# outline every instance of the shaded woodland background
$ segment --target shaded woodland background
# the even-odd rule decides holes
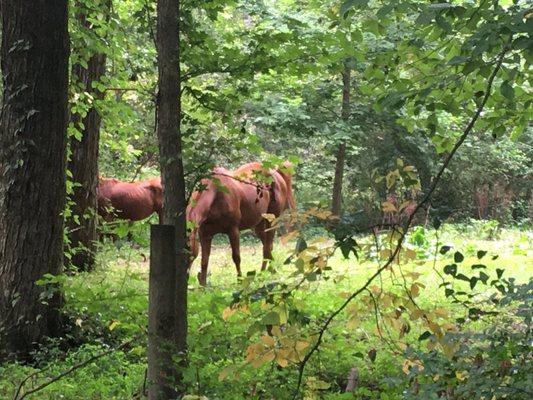
[[[179,293],[190,296],[181,314],[189,318],[188,363],[176,362],[178,392],[213,398],[447,398],[531,398],[531,221],[533,217],[533,145],[531,72],[533,12],[526,1],[427,2],[410,0],[380,1],[209,0],[205,1],[91,0],[26,3],[2,0],[2,82],[0,154],[0,342],[1,393],[19,399],[34,388],[37,396],[83,398],[68,379],[46,384],[66,370],[73,379],[87,378],[93,398],[131,398],[145,395],[148,224],[106,224],[96,217],[96,188],[99,175],[130,181],[163,175],[168,183],[164,221],[180,228],[180,249],[185,249],[185,220],[174,218],[198,183],[217,165],[232,168],[256,159],[269,168],[289,159],[295,166],[294,187],[300,215],[293,215],[294,233],[282,237],[270,275],[251,273],[237,283],[225,258],[225,241],[217,258],[212,287],[201,292],[184,271]],[[118,243],[97,237],[101,232],[118,234]],[[178,348],[185,345],[185,318]],[[92,356],[103,363],[91,365]]]

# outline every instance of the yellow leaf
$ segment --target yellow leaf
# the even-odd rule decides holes
[[[372,285],[370,288],[373,293],[375,294],[379,294],[381,293],[381,289],[380,287],[376,285]]]
[[[275,341],[272,337],[267,335],[263,335],[261,338],[261,341],[266,345],[270,347],[274,347],[275,345]]]
[[[442,326],[445,330],[450,331],[456,331],[457,329],[457,327],[453,324],[447,322],[442,325]]]
[[[259,358],[252,361],[252,366],[256,368],[260,367],[260,366],[269,362],[275,359],[275,353],[272,351],[268,351],[268,352],[264,354]]]
[[[281,349],[277,351],[276,356],[276,362],[283,368],[287,366],[288,365],[288,361],[287,357],[289,353],[287,350]]]
[[[358,327],[360,323],[360,321],[359,320],[355,318],[350,318],[346,324],[346,327],[349,329],[354,329]]]
[[[291,240],[298,236],[300,234],[296,231],[292,231],[287,234],[282,236],[280,239],[281,243],[284,245],[285,245]]]
[[[410,319],[413,321],[418,319],[424,316],[424,311],[419,309],[416,309],[412,311],[410,315]]]
[[[392,253],[393,252],[389,249],[384,249],[380,251],[379,254],[381,260],[389,259],[391,257]]]
[[[220,372],[218,377],[219,381],[223,381],[225,379],[236,370],[234,365],[229,365],[231,366],[226,367]]]
[[[441,330],[439,325],[431,321],[429,321],[428,324],[429,327],[432,332],[436,334],[441,334]]]
[[[456,378],[460,381],[462,381],[466,379],[469,376],[468,371],[455,371]]]
[[[411,368],[416,366],[417,367],[419,372],[424,370],[424,366],[422,364],[420,360],[412,360],[406,359],[403,364],[402,369],[405,374],[408,374]]]
[[[309,342],[303,341],[297,341],[295,346],[296,350],[300,352],[301,351],[308,347],[310,344]]]
[[[384,203],[383,201],[381,205],[383,212],[387,213],[396,212],[397,210],[394,204],[390,203],[392,202],[385,201]]]
[[[121,323],[118,321],[112,321],[112,322],[109,326],[109,330],[112,331]]]
[[[280,337],[282,334],[280,327],[281,326],[276,325],[271,327],[271,334],[276,337]]]
[[[402,202],[399,207],[400,212],[401,211],[407,207],[408,206],[415,203],[410,200],[408,200],[403,202]]]
[[[227,320],[229,318],[234,314],[235,314],[237,310],[233,308],[229,307],[227,307],[223,310],[222,315],[223,320]]]
[[[288,364],[288,360],[285,358],[276,358],[276,362],[279,363],[277,364],[283,368],[285,368]]]
[[[436,315],[443,318],[447,318],[449,314],[448,310],[447,310],[443,308],[438,308],[434,310],[434,311]]]
[[[411,286],[410,292],[412,297],[414,298],[418,296],[419,294],[419,286],[415,283],[414,282]]]
[[[267,221],[271,223],[271,222],[275,220],[276,218],[274,214],[266,213],[261,215],[263,216],[262,217],[266,219]]]
[[[446,357],[450,359],[454,356],[457,351],[459,347],[459,345],[457,344],[450,343],[446,343],[441,345],[444,353]]]
[[[417,254],[414,250],[406,248],[405,251],[405,257],[410,260],[413,260],[417,258]]]

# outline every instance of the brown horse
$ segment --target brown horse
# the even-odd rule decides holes
[[[240,230],[253,229],[262,242],[263,246],[263,256],[262,271],[266,268],[268,261],[272,259],[272,249],[275,232],[268,229],[271,223],[262,216],[268,213],[277,217],[287,208],[295,209],[295,203],[292,191],[292,178],[290,174],[281,170],[265,169],[259,162],[252,162],[232,171],[220,167],[214,169],[211,178],[202,180],[204,190],[194,192],[190,203],[187,209],[187,220],[192,222],[194,226],[189,237],[191,252],[191,263],[197,257],[199,250],[196,237],[198,233],[202,250],[201,265],[201,271],[198,276],[201,285],[206,285],[207,271],[213,235],[220,233],[228,235],[232,251],[232,257],[235,264],[238,276],[241,276],[240,259]],[[257,183],[257,174],[270,177],[272,181],[268,184]],[[283,166],[289,171],[292,165],[287,162]]]
[[[157,213],[161,222],[162,202],[162,187],[160,178],[154,178],[147,180],[135,182],[124,182],[111,178],[100,178],[97,190],[98,212],[105,220],[109,221],[116,218],[132,221],[138,221],[150,217],[153,213]]]

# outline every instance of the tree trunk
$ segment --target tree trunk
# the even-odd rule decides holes
[[[336,153],[336,161],[335,172],[332,195],[332,214],[336,216],[342,216],[342,191],[345,159],[346,147],[346,142],[344,141],[338,145]],[[350,112],[350,86],[351,70],[348,62],[345,62],[344,70],[342,74],[343,82],[343,89],[342,104],[341,117],[345,123],[348,123]]]
[[[156,127],[159,145],[159,150],[162,179],[164,189],[163,202],[163,224],[176,225],[176,261],[177,265],[176,282],[175,329],[175,340],[176,350],[181,356],[182,366],[186,363],[187,309],[188,257],[186,234],[186,207],[185,184],[182,157],[182,146],[180,129],[181,111],[180,62],[179,39],[179,0],[158,0],[157,9],[157,25],[158,79],[157,116]],[[181,372],[179,370],[176,377],[178,391],[183,393]]]
[[[98,181],[98,157],[101,117],[97,109],[93,106],[81,121],[83,125],[80,125],[80,116],[76,114],[71,114],[71,121],[81,134],[81,141],[72,135],[70,139],[71,156],[68,165],[68,169],[72,174],[72,181],[76,183],[71,199],[73,204],[71,209],[73,217],[67,221],[69,233],[70,247],[74,252],[70,263],[81,271],[91,271],[94,266],[97,236],[96,229],[96,221],[97,199],[96,192]],[[99,82],[106,72],[106,54],[94,54],[87,61],[87,69],[78,63],[72,67],[72,81],[76,86],[75,91],[90,93],[94,100],[101,100],[104,95],[103,91],[93,88],[93,83]],[[83,10],[83,5],[78,3],[78,7],[82,8],[82,12],[76,15],[79,25],[84,29],[91,30],[91,24],[88,20],[88,10]],[[112,0],[102,0],[103,5],[100,9],[108,18]]]
[[[170,350],[174,339],[173,330],[168,328],[175,325],[175,278],[176,274],[175,253],[175,227],[171,225],[151,225],[150,248],[149,299],[148,346],[148,367],[147,376],[149,384],[148,389],[148,396],[149,400],[176,398],[173,382],[174,369],[173,354]]]
[[[0,118],[0,359],[10,355],[25,355],[43,336],[58,334],[60,294],[57,290],[51,297],[44,296],[47,288],[34,284],[46,274],[58,275],[61,271],[63,256],[63,214],[65,203],[65,182],[69,40],[67,24],[67,0],[2,0],[2,44],[1,55],[4,84],[3,103]]]

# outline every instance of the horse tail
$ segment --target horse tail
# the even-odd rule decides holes
[[[279,173],[285,182],[287,187],[287,199],[288,207],[292,210],[296,210],[296,202],[293,194],[292,181],[292,177],[291,173],[284,171],[279,167],[276,171]],[[288,170],[292,170],[293,166],[289,161],[285,161],[282,165]]]

